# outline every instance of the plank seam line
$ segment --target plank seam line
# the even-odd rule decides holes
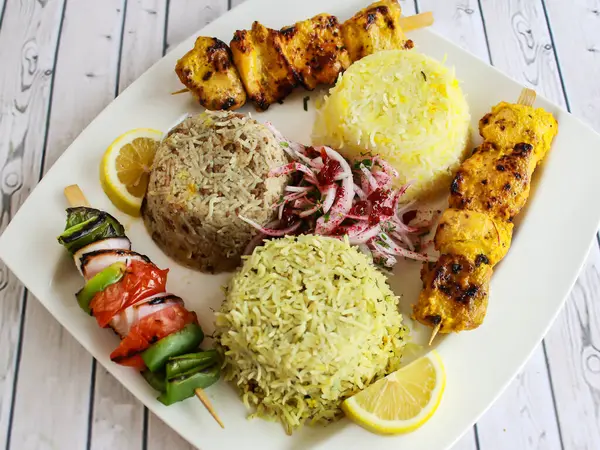
[[[488,56],[489,63],[493,66],[494,65],[493,63],[492,54],[487,31],[486,22],[481,3],[481,0],[477,0],[478,4],[479,12],[481,17],[483,30],[484,34],[485,40]]]
[[[571,111],[570,104],[565,85],[560,62],[558,56],[553,33],[548,14],[545,2],[545,0],[541,0],[541,3],[545,18],[553,51],[555,62],[556,62],[557,70],[565,102],[566,108],[570,113]]]
[[[473,426],[474,437],[476,450],[481,450],[478,428],[477,424],[476,422]]]
[[[97,366],[96,359],[92,358],[91,376],[90,383],[89,394],[88,417],[87,435],[86,438],[86,449],[90,450],[92,445],[92,435],[94,415],[95,390],[96,384],[96,376]]]
[[[414,0],[415,12],[417,14],[421,13],[420,12],[418,1],[419,0]]]
[[[3,5],[3,7],[0,13],[0,31],[2,28],[2,26],[5,13],[7,9],[7,2],[3,0],[0,0],[4,2]]]
[[[14,376],[11,403],[7,428],[6,449],[10,449],[14,416],[14,410],[16,402],[18,378],[19,376],[22,351],[27,307],[28,291],[25,287],[22,296],[19,330],[17,346],[17,352],[15,356],[15,372]],[[51,114],[55,75],[61,36],[64,22],[66,7],[66,0],[63,3],[59,25],[52,69],[52,73],[50,82],[48,104],[46,112],[46,125],[40,170],[38,174],[38,182],[42,177],[48,137],[49,118]],[[7,4],[5,4],[0,19],[0,25],[1,25],[7,8]]]
[[[545,340],[542,340],[542,347],[546,366],[552,403],[554,408],[554,413],[559,440],[561,448],[563,450],[565,449],[562,432],[556,399],[551,369],[549,364],[549,360],[547,352]]]
[[[168,31],[169,13],[171,1],[170,0],[166,0],[165,3],[165,18],[163,30],[163,41],[162,54],[163,58],[165,56],[168,45],[167,39]]]
[[[20,318],[19,330],[17,346],[17,351],[15,357],[15,370],[12,389],[12,396],[7,427],[6,444],[6,450],[10,450],[10,445],[11,441],[15,406],[16,402],[17,386],[20,369],[20,364],[21,360],[25,321],[26,317],[25,313],[27,305],[27,289],[24,289],[22,296],[21,305],[22,303]]]
[[[148,408],[144,405],[143,419],[143,423],[142,446],[142,450],[147,450],[148,448],[148,443],[149,421],[149,412]]]
[[[123,45],[125,30],[127,10],[128,0],[123,0],[122,21],[119,46],[117,66],[117,70],[115,84],[114,99],[119,95],[119,90],[121,71],[121,63],[122,59]]]

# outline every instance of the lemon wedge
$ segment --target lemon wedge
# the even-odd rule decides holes
[[[133,216],[139,216],[142,201],[148,185],[149,176],[158,144],[162,138],[162,132],[153,129],[139,128],[120,135],[108,148],[105,152],[100,167],[100,180],[104,191],[115,206],[122,211]]]
[[[361,392],[345,400],[342,405],[342,409],[349,418],[370,431],[383,434],[394,434],[410,432],[424,424],[434,413],[440,403],[446,383],[444,366],[440,357],[436,351],[431,351],[426,355],[414,361],[402,368],[379,380]]]

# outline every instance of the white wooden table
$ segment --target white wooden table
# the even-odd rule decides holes
[[[70,143],[107,104],[173,46],[240,2],[228,0],[0,0],[0,224],[2,231],[39,180]],[[69,449],[187,449],[191,447],[144,408],[67,333],[5,267],[0,264],[0,447],[13,450]],[[455,446],[456,450],[562,449],[567,450],[600,450],[600,249],[595,245],[562,313],[519,376],[485,415]],[[405,14],[433,10],[438,31],[471,52],[565,107],[600,131],[600,0],[403,0]],[[568,230],[556,239],[568,239]]]

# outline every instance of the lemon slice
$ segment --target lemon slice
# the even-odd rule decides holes
[[[100,167],[100,180],[104,191],[115,206],[122,211],[133,216],[139,216],[141,204],[147,188],[151,168],[158,144],[162,138],[162,132],[153,129],[139,128],[130,131],[118,137],[108,148],[105,152]]]
[[[384,434],[393,434],[409,432],[414,430],[422,425],[433,415],[441,400],[445,386],[445,373],[442,361],[438,353],[433,351],[395,372],[379,380],[361,392],[343,401],[342,408],[347,416],[363,427],[371,431]]]

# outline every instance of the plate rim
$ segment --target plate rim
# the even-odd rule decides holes
[[[43,300],[44,296],[42,292],[30,289],[14,269],[16,262],[10,255],[5,255],[5,250],[9,236],[16,233],[12,229],[16,218],[22,214],[25,206],[30,202],[33,193],[43,189],[50,173],[60,166],[60,162],[75,146],[85,132],[111,109],[119,99],[128,95],[139,80],[156,71],[161,62],[170,55],[179,55],[185,53],[181,50],[189,47],[191,40],[202,33],[205,29],[226,24],[234,12],[239,13],[261,5],[276,4],[278,0],[250,0],[231,9],[209,24],[182,41],[170,52],[157,61],[111,102],[85,127],[62,153],[55,163],[38,183],[21,205],[0,237],[0,257],[4,262],[9,270],[16,276],[26,289],[33,294],[61,325],[68,332],[110,373],[143,404],[191,444],[196,445],[192,437],[182,432],[181,428],[173,424],[169,416],[165,417],[160,411],[160,406],[156,401],[152,401],[132,383],[118,373],[120,367],[111,362],[105,355],[98,354],[89,343],[87,339],[79,339],[67,322],[60,319],[51,301]],[[591,237],[585,256],[581,261],[570,284],[567,295],[563,296],[559,306],[553,314],[539,338],[518,367],[514,367],[511,375],[496,392],[493,398],[477,415],[470,425],[476,422],[493,405],[523,367],[527,363],[563,308],[568,297],[584,265],[591,249],[596,239],[596,232]],[[600,134],[593,129],[589,124],[574,116],[570,112],[538,93],[538,98],[542,99],[563,114],[571,116],[579,125],[585,127],[600,141]],[[462,53],[470,53],[432,29],[427,29],[420,32],[434,34],[437,39],[441,39],[449,46]],[[501,76],[521,85],[517,80],[482,60],[481,62]],[[600,224],[600,209],[598,209],[596,225],[596,230]],[[452,445],[462,436],[461,432],[446,448]]]

